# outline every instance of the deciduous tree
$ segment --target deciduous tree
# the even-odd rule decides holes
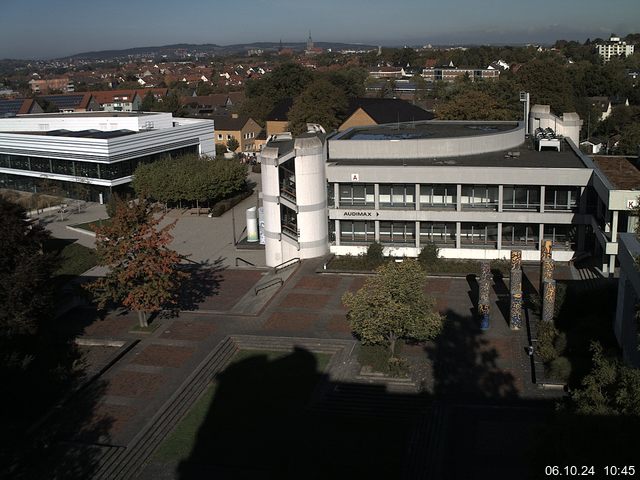
[[[401,263],[391,262],[387,263],[378,268],[377,275],[368,279],[360,290],[355,293],[347,292],[342,300],[349,310],[347,315],[352,329],[364,344],[381,345],[389,346],[392,358],[395,354],[395,343],[397,339],[411,339],[421,341],[433,338],[439,334],[443,325],[443,317],[434,310],[434,301],[425,294],[426,273],[415,260],[405,260]]]
[[[180,256],[168,247],[172,240],[171,231],[175,225],[174,222],[160,228],[159,224],[162,218],[157,218],[144,200],[128,203],[119,200],[116,209],[116,214],[110,223],[102,225],[96,229],[97,252],[101,265],[107,267],[109,273],[88,286],[97,301],[100,308],[104,308],[109,302],[114,302],[138,313],[140,327],[148,327],[148,315],[177,305],[180,286],[188,277],[188,273],[179,268]]]
[[[0,342],[2,346],[0,351],[6,354],[10,352],[9,344],[21,336],[34,334],[43,318],[49,315],[52,303],[51,278],[55,264],[54,257],[43,252],[43,243],[49,239],[49,234],[39,225],[27,222],[25,210],[21,207],[0,197],[0,271]]]
[[[288,115],[289,121],[289,129],[295,134],[299,134],[305,132],[307,123],[317,123],[321,125],[328,131],[337,127],[340,123],[341,115],[345,112],[348,105],[346,96],[342,90],[325,80],[317,80],[308,86],[295,101]]]
[[[231,152],[235,152],[239,147],[240,145],[238,141],[235,137],[232,136],[227,142],[227,147]]]

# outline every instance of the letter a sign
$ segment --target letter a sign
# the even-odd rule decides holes
[[[358,173],[354,173],[352,174],[351,175],[351,181],[355,182],[359,182],[359,175]]]

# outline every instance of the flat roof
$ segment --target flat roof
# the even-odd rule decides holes
[[[640,190],[640,172],[635,164],[638,162],[638,158],[619,156],[592,156],[593,160],[597,167],[607,178],[616,189],[623,190]]]
[[[565,140],[561,141],[561,151],[551,150],[538,151],[534,149],[532,140],[528,139],[520,147],[507,150],[472,155],[432,158],[398,159],[346,159],[332,158],[330,150],[328,163],[333,163],[337,165],[402,166],[424,166],[497,167],[548,168],[588,168]],[[515,152],[518,156],[511,155]]]
[[[332,140],[396,140],[442,138],[454,138],[479,136],[509,131],[518,128],[518,122],[450,122],[427,121],[429,122],[410,122],[394,124],[388,124],[376,126],[358,127],[348,130],[342,135],[335,136]]]
[[[136,117],[158,115],[164,112],[116,112],[94,111],[90,111],[88,112],[80,112],[58,113],[27,114],[23,115],[18,115],[13,118],[46,118],[69,117]]]
[[[124,129],[107,131],[95,130],[89,130],[73,131],[60,129],[58,130],[27,132],[0,132],[1,133],[6,133],[24,135],[58,136],[66,137],[81,138],[104,139],[108,139],[121,137],[137,133],[139,132]]]

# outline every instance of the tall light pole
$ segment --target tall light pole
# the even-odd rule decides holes
[[[530,94],[527,92],[520,92],[520,100],[524,105],[524,113],[525,131],[525,135],[529,135],[529,122],[530,98]]]

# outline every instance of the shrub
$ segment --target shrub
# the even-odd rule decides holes
[[[112,193],[106,205],[106,211],[109,217],[109,218],[113,218],[115,216],[116,212],[116,206],[118,202],[119,198],[117,194],[116,193]]]
[[[370,366],[375,371],[385,373],[388,369],[390,354],[389,349],[384,345],[362,345],[358,351],[358,362],[363,366]]]
[[[391,376],[396,377],[402,377],[407,375],[409,368],[409,364],[405,359],[396,357],[388,358],[387,367],[387,371]]]
[[[375,268],[379,266],[384,262],[383,246],[380,242],[374,242],[369,245],[365,258],[366,258],[366,262],[370,268]]]
[[[218,217],[224,214],[226,210],[224,206],[225,205],[219,204],[214,205],[211,209],[211,215],[214,217]]]
[[[571,363],[568,358],[564,357],[558,357],[551,361],[551,362],[546,370],[548,376],[554,379],[565,382],[569,379],[572,369]]]
[[[439,262],[439,249],[433,242],[429,242],[423,246],[418,256],[418,260],[421,265],[425,268],[432,266]]]
[[[554,341],[554,348],[556,351],[558,355],[563,355],[567,347],[567,337],[566,333],[562,332],[563,333],[559,333]]]
[[[550,362],[559,356],[554,346],[554,343],[558,335],[558,331],[552,323],[540,321],[538,323],[536,353],[543,362],[546,363]]]

